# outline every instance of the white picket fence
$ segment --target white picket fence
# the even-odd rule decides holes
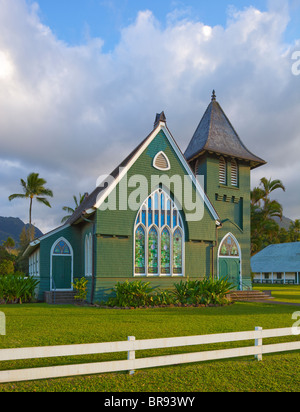
[[[0,349],[0,361],[58,357],[123,352],[127,352],[127,360],[121,360],[104,362],[25,369],[0,371],[0,383],[45,379],[82,375],[88,375],[112,372],[125,371],[132,373],[138,369],[158,367],[173,365],[255,355],[257,360],[262,360],[262,354],[300,350],[300,340],[289,342],[263,345],[263,339],[295,335],[294,328],[270,329],[264,330],[258,326],[254,331],[239,332],[205,335],[143,340],[135,340],[135,337],[128,337],[127,341],[60,346],[26,348]],[[135,351],[163,348],[170,348],[249,340],[253,339],[255,344],[251,346],[171,355],[142,358],[136,359]]]

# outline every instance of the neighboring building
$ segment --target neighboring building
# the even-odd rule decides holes
[[[270,245],[255,255],[251,259],[251,267],[253,274],[253,283],[300,284],[300,242],[293,242],[295,243],[274,244]]]
[[[167,127],[164,112],[156,116],[154,129],[120,165],[111,173],[112,179],[107,184],[98,186],[85,200],[64,225],[32,242],[26,251],[31,263],[31,273],[40,279],[38,295],[41,300],[46,291],[60,290],[71,291],[74,279],[84,276],[89,280],[88,300],[92,302],[106,299],[111,289],[117,282],[135,279],[149,281],[154,286],[166,288],[183,279],[199,279],[210,276],[222,278],[228,276],[237,289],[251,288],[250,253],[250,170],[266,163],[254,155],[244,146],[216,99],[215,93],[185,153],[182,153]],[[189,182],[193,201],[201,198],[203,205],[203,218],[191,219],[191,207],[185,203],[183,186],[172,184],[168,186],[166,182],[175,176],[182,182]],[[138,181],[142,177],[144,194],[136,200]],[[204,175],[204,188],[200,185],[196,175]],[[135,209],[126,207],[128,201],[139,203]],[[116,209],[106,207],[116,199]],[[135,183],[129,187],[126,183],[135,179]]]

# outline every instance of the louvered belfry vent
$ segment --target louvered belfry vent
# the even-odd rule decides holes
[[[237,187],[238,185],[238,166],[236,161],[234,160],[232,160],[231,163],[231,185]]]
[[[226,185],[227,178],[226,167],[226,162],[224,158],[222,156],[219,160],[219,183]]]
[[[168,158],[165,154],[164,152],[160,152],[155,156],[154,160],[153,165],[156,169],[161,170],[169,170],[170,168],[170,163]]]

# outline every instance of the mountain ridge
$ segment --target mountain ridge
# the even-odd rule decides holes
[[[18,243],[19,245],[19,238],[24,226],[25,226],[27,230],[29,228],[29,224],[25,224],[20,218],[16,217],[6,217],[0,216],[0,246],[9,237],[13,238],[17,246]],[[39,237],[43,235],[43,233],[35,226],[34,225],[35,231],[35,237]]]

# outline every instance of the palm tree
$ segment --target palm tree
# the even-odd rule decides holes
[[[271,192],[277,189],[281,189],[284,191],[285,191],[285,187],[282,182],[282,181],[278,179],[274,180],[269,179],[269,180],[264,177],[263,177],[260,182],[260,185],[264,193],[263,194],[263,198],[262,198],[265,202],[269,197]]]
[[[32,206],[34,197],[39,203],[42,203],[47,206],[52,207],[46,197],[53,197],[53,192],[49,189],[45,188],[44,186],[47,182],[42,178],[40,178],[38,173],[32,173],[28,175],[26,183],[23,179],[20,179],[24,194],[13,194],[8,197],[9,201],[18,198],[24,198],[29,199],[29,222],[30,228],[32,225]]]
[[[279,225],[272,219],[275,217],[282,219],[283,213],[282,205],[278,201],[270,199],[270,193],[279,188],[285,191],[285,187],[280,180],[274,180],[263,178],[261,179],[259,187],[254,188],[251,192],[251,244],[252,254],[257,252],[271,243],[275,243],[278,241],[279,229]]]
[[[61,223],[65,223],[73,214],[75,211],[88,195],[86,192],[84,195],[79,194],[78,200],[77,198],[74,194],[73,197],[73,199],[75,204],[75,208],[73,209],[72,207],[64,206],[62,209],[69,214],[62,218]]]

